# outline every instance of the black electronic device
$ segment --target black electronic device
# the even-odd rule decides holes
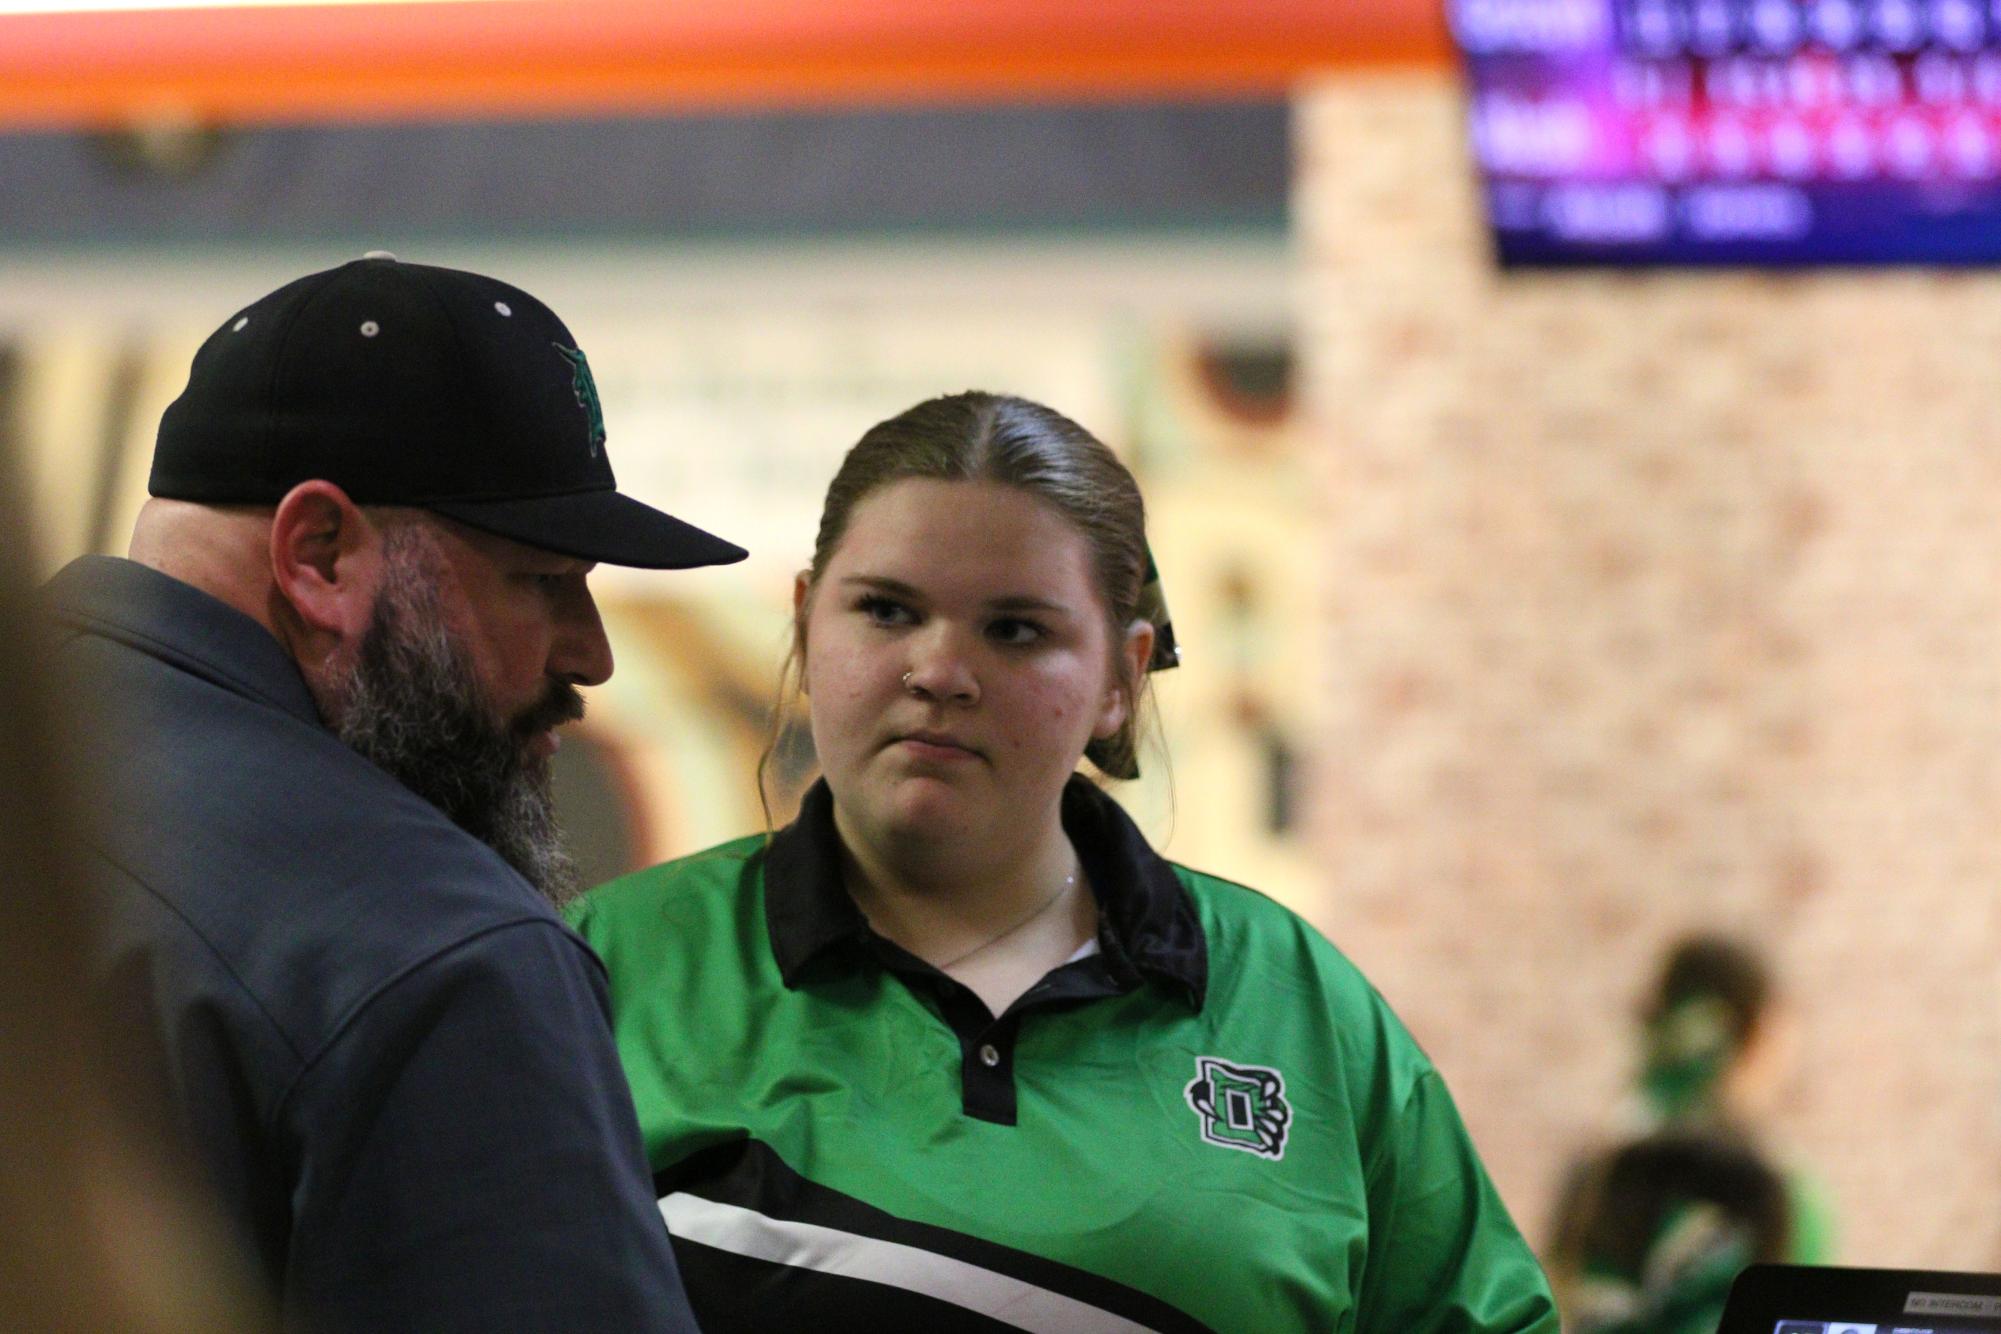
[[[2001,1334],[2001,1274],[1757,1264],[1744,1272],[1734,1284],[1717,1334]]]

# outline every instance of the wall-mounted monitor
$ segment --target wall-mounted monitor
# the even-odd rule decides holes
[[[1990,264],[2001,262],[2001,0],[1450,0],[1450,17],[1468,69],[1471,134],[1499,259],[1507,265],[1641,264]]]

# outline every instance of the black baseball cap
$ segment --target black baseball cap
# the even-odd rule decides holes
[[[292,282],[229,317],[194,356],[188,385],[162,417],[149,484],[151,495],[207,503],[275,503],[300,482],[320,478],[337,484],[358,504],[420,507],[527,545],[584,559],[643,568],[683,568],[731,563],[745,558],[745,550],[616,491],[595,384],[583,353],[562,321],[538,299],[506,283],[472,272],[401,262],[382,251]]]

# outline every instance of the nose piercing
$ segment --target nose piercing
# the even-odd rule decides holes
[[[952,688],[942,697],[934,693],[934,688],[917,682],[915,678],[915,670],[903,672],[901,679],[901,685],[906,692],[914,697],[925,700],[946,699],[958,704],[971,704],[975,697],[975,690],[968,686],[960,686]]]

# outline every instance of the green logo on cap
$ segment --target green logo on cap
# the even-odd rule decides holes
[[[588,418],[591,457],[595,457],[606,438],[602,409],[591,371],[584,353],[579,349],[567,348],[558,343],[552,345],[570,364],[572,372],[572,388],[579,406],[583,408]]]

